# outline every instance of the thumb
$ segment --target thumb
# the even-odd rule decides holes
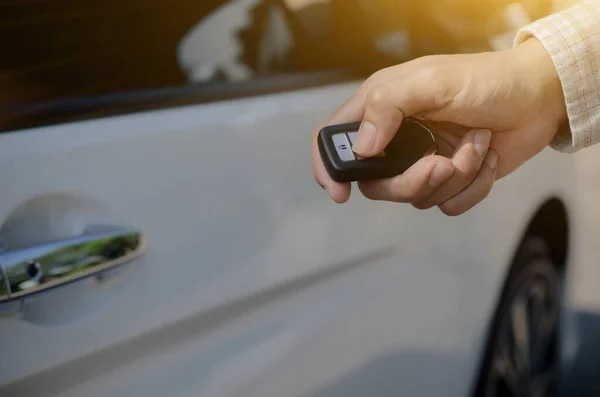
[[[392,139],[398,130],[404,118],[409,117],[418,113],[440,108],[449,102],[452,98],[447,98],[448,89],[442,85],[440,79],[426,78],[430,73],[417,73],[413,76],[401,79],[397,78],[370,88],[365,97],[364,114],[353,149],[358,155],[365,157],[375,156],[382,152]]]

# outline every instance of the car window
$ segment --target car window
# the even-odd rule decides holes
[[[0,58],[0,131],[64,121],[201,101],[208,101],[320,84],[364,76],[384,67],[428,54],[496,49],[508,46],[516,29],[526,23],[549,13],[555,5],[553,0],[494,1],[456,0],[186,0],[31,0],[27,1],[10,0],[0,3],[0,46],[4,54]]]
[[[288,18],[299,10],[310,10],[304,16],[304,29],[311,32],[313,40],[326,15],[309,14],[316,0],[292,0],[278,1],[256,0],[81,0],[27,1],[10,0],[0,3],[0,44],[3,54],[0,60],[0,132],[19,128],[181,104],[233,98],[252,94],[285,90],[333,81],[340,77],[326,75],[297,76],[298,74],[329,70],[320,66],[293,65],[294,29]]]

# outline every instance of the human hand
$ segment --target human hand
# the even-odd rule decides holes
[[[438,206],[445,214],[453,216],[461,214],[475,206],[488,195],[495,181],[513,171],[542,150],[551,142],[559,127],[567,118],[562,88],[551,58],[538,39],[530,39],[519,46],[506,51],[489,53],[428,56],[379,71],[366,80],[352,97],[312,134],[313,172],[316,180],[338,204],[349,200],[351,187],[349,183],[337,183],[330,178],[323,165],[317,143],[317,134],[323,126],[363,120],[353,150],[362,157],[370,157],[381,153],[396,133],[403,119],[410,116],[419,118],[433,130],[437,144],[437,153],[425,156],[401,175],[387,179],[359,182],[359,189],[368,199],[410,203],[417,208],[426,209]]]

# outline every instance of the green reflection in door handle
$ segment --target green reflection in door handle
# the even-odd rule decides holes
[[[0,304],[9,301],[20,299],[54,288],[93,276],[99,276],[103,273],[129,262],[140,256],[145,247],[145,239],[139,231],[128,229],[114,230],[88,234],[73,238],[52,242],[23,249],[0,253]]]

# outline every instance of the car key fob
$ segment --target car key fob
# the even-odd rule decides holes
[[[327,126],[320,131],[318,137],[318,146],[325,167],[332,179],[338,182],[348,182],[388,178],[401,174],[425,155],[430,150],[435,147],[435,138],[429,129],[415,119],[407,118],[402,123],[398,131],[392,140],[380,155],[368,158],[359,158],[352,150],[361,122]]]

